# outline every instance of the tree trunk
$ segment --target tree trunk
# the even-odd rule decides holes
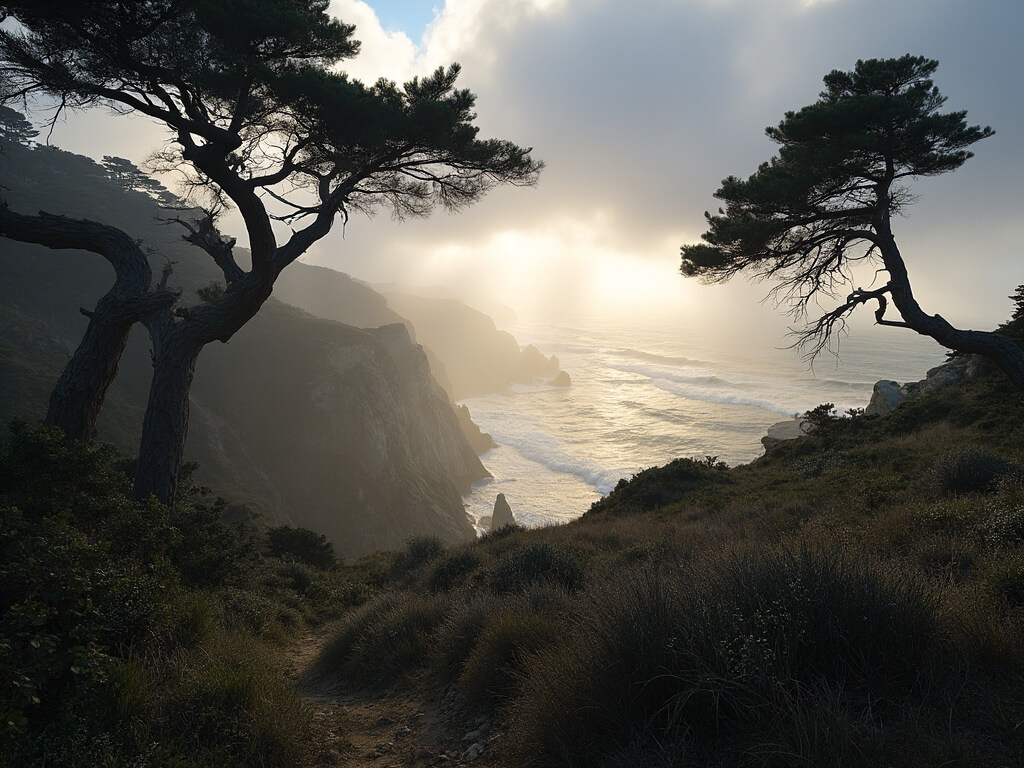
[[[105,395],[116,374],[132,325],[150,313],[168,308],[177,300],[177,294],[168,290],[150,292],[151,270],[148,260],[136,241],[119,229],[92,221],[72,219],[40,212],[38,216],[22,215],[0,206],[0,235],[22,242],[43,245],[52,249],[73,249],[91,251],[102,256],[115,268],[115,283],[87,315],[90,319],[86,332],[53,389],[44,423],[62,429],[67,442],[93,439]]]
[[[251,272],[229,286],[222,296],[210,304],[179,310],[177,318],[166,312],[151,316],[148,325],[154,348],[154,369],[143,427],[133,492],[133,501],[145,502],[151,495],[168,506],[173,505],[187,436],[189,412],[189,395],[197,358],[205,345],[214,341],[226,342],[255,315],[271,294],[276,272],[255,274]]]
[[[90,319],[87,329],[73,356],[61,374],[50,396],[49,406],[44,422],[48,426],[62,428],[67,442],[94,439],[99,414],[107,391],[116,376],[120,359],[135,319],[122,317],[110,306],[117,301],[108,294],[98,304]]]
[[[1024,391],[1024,348],[1011,339],[996,332],[958,329],[939,315],[929,315],[921,308],[913,294],[905,264],[889,228],[879,227],[883,239],[881,250],[884,265],[889,274],[892,300],[907,326],[918,333],[932,338],[941,345],[958,352],[978,354],[994,362],[1008,377],[1018,389]]]
[[[169,507],[174,502],[188,428],[189,408],[189,397],[196,361],[203,345],[185,325],[177,325],[167,334],[154,352],[154,367],[140,445],[132,495],[135,502],[144,502],[152,496]]]

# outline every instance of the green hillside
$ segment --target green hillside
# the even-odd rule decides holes
[[[504,528],[476,542],[448,548],[435,538],[414,538],[402,549],[323,569],[215,521],[201,495],[170,517],[159,509],[132,511],[123,498],[126,481],[106,453],[56,450],[43,434],[13,432],[0,462],[3,526],[3,619],[5,732],[2,756],[15,765],[155,765],[435,765],[470,760],[483,766],[1016,766],[1024,763],[1024,402],[994,373],[908,401],[888,417],[833,418],[819,408],[812,434],[778,445],[752,464],[729,469],[712,458],[682,459],[638,473],[572,524],[537,530]],[[115,611],[107,594],[136,596]]]

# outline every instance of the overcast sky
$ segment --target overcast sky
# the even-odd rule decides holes
[[[462,85],[476,92],[481,133],[532,147],[547,166],[536,189],[500,189],[463,214],[397,223],[382,214],[373,219],[354,216],[305,258],[370,281],[441,285],[455,293],[474,292],[499,299],[526,315],[622,308],[633,313],[700,315],[785,328],[769,309],[756,304],[766,286],[705,286],[678,276],[678,245],[699,239],[713,193],[725,175],[746,176],[775,152],[763,128],[816,98],[827,71],[852,68],[857,59],[919,54],[940,60],[936,81],[952,109],[967,109],[970,122],[993,126],[997,135],[975,146],[976,157],[954,173],[916,183],[919,200],[894,227],[923,307],[964,325],[993,326],[1011,311],[1007,295],[1024,280],[1024,68],[1019,51],[1024,5],[1020,0],[635,0],[629,4],[601,0],[424,0],[420,2],[332,0],[331,12],[356,26],[364,51],[344,68],[365,82],[384,76],[400,81],[456,60],[463,65]],[[141,121],[95,116],[70,118],[53,136],[54,144],[95,156],[118,153],[140,162],[160,138]]]

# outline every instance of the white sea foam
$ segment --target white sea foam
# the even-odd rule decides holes
[[[760,439],[772,423],[830,401],[840,410],[867,405],[873,381],[886,377],[904,381],[922,378],[926,369],[941,361],[941,351],[907,338],[846,347],[850,361],[830,370],[830,377],[816,377],[792,351],[753,349],[748,352],[734,348],[716,362],[713,351],[695,344],[677,331],[640,330],[627,334],[622,328],[513,328],[520,343],[533,343],[546,354],[556,354],[574,382],[572,388],[516,385],[504,393],[466,400],[475,421],[497,441],[500,447],[482,457],[495,479],[477,486],[465,501],[473,516],[490,515],[496,493],[504,493],[521,523],[537,525],[570,519],[583,513],[593,501],[642,468],[662,464],[680,456],[715,455],[732,465],[752,460],[762,453]]]

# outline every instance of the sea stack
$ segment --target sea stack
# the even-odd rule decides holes
[[[512,526],[516,525],[513,513],[503,493],[497,494],[492,516],[490,530],[495,531],[507,526]]]

